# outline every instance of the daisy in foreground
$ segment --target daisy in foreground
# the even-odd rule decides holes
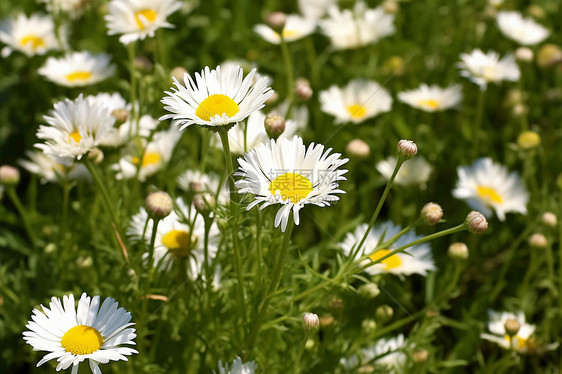
[[[469,79],[479,86],[482,91],[486,90],[488,82],[498,83],[505,80],[512,81],[518,81],[520,76],[520,71],[512,54],[507,55],[501,59],[498,53],[490,51],[486,54],[478,48],[469,54],[463,53],[460,55],[461,61],[457,65],[461,70],[461,75]]]
[[[347,179],[343,176],[348,170],[337,170],[349,160],[340,158],[341,154],[337,153],[329,155],[331,148],[325,151],[323,145],[311,143],[308,148],[304,146],[302,138],[295,136],[291,139],[285,138],[259,145],[248,153],[238,160],[240,169],[234,174],[243,178],[235,182],[240,194],[249,193],[255,195],[255,199],[248,205],[247,210],[263,202],[260,209],[275,204],[282,205],[275,217],[275,227],[281,226],[282,232],[286,230],[291,210],[293,214],[294,224],[299,225],[299,211],[306,204],[312,204],[320,206],[329,206],[331,202],[339,200],[335,194],[346,192],[338,188],[338,182]]]
[[[285,41],[288,42],[296,41],[309,35],[313,32],[316,26],[316,22],[311,19],[304,18],[298,15],[292,14],[287,16],[285,24],[281,33],[281,35],[268,26],[263,24],[255,25],[254,31],[267,41],[274,44],[280,44],[282,35]]]
[[[500,221],[504,221],[506,212],[515,212],[526,214],[527,212],[526,206],[529,199],[529,195],[518,174],[515,172],[508,173],[507,168],[499,164],[494,163],[490,158],[481,158],[476,161],[470,166],[462,166],[457,169],[459,179],[452,193],[455,198],[466,200],[468,204],[471,208],[481,212],[485,217],[490,217],[494,210]]]
[[[60,58],[49,57],[44,65],[37,72],[52,82],[65,87],[74,87],[90,85],[103,81],[113,75],[115,71],[115,66],[110,64],[111,56],[105,53],[95,55],[87,51],[75,52]]]
[[[433,112],[446,110],[458,106],[462,100],[462,87],[458,84],[446,88],[442,88],[436,85],[429,86],[425,84],[421,84],[419,88],[398,93],[398,99],[403,102],[415,108],[423,110],[427,112]]]
[[[219,374],[254,374],[257,367],[257,364],[253,361],[248,362],[243,364],[240,357],[236,357],[230,367],[226,363],[223,367],[223,362],[219,361]]]
[[[128,44],[137,40],[143,40],[147,37],[154,37],[156,30],[160,28],[172,28],[175,26],[165,21],[168,16],[181,8],[181,2],[174,0],[111,0],[108,5],[108,13],[105,17],[109,35],[122,34],[118,41],[124,44]]]
[[[428,272],[436,269],[433,261],[430,244],[426,243],[413,246],[407,249],[407,253],[398,253],[384,260],[380,263],[366,268],[366,272],[371,274],[392,273],[400,276],[405,275],[418,274],[426,276]],[[381,240],[388,241],[400,232],[403,229],[389,221],[371,229],[363,245],[363,249],[356,255],[356,260],[368,254],[370,260],[375,261],[387,255],[393,250],[401,247],[416,240],[423,238],[411,231],[403,235],[394,243],[387,248],[375,250]],[[362,224],[356,228],[353,233],[348,233],[343,241],[340,245],[346,255],[349,255],[361,241],[368,227],[368,224]],[[365,265],[371,262],[366,260]]]
[[[49,16],[34,14],[28,18],[23,14],[19,14],[13,19],[4,20],[0,25],[0,41],[8,45],[2,51],[2,56],[6,57],[11,54],[12,50],[17,50],[23,53],[29,57],[35,55],[42,55],[51,50],[56,50],[62,48],[57,39],[55,33],[55,25],[53,19]],[[65,35],[61,35],[61,39],[65,40]]]
[[[266,100],[273,94],[273,90],[268,86],[268,80],[265,76],[253,83],[253,79],[257,69],[252,69],[244,79],[242,68],[238,67],[226,69],[218,68],[211,70],[207,66],[200,74],[195,72],[195,82],[188,74],[184,75],[184,86],[177,79],[173,78],[175,87],[171,88],[172,92],[166,91],[167,96],[160,101],[164,104],[164,109],[171,113],[161,117],[160,120],[171,118],[178,124],[182,126],[180,130],[194,124],[215,128],[230,127],[245,119],[252,113],[264,107]]]
[[[529,18],[523,18],[520,13],[513,11],[502,11],[497,14],[497,21],[501,32],[507,37],[523,45],[534,45],[539,43],[546,39],[550,34],[549,30]]]
[[[87,359],[93,374],[101,374],[98,364],[121,360],[128,361],[125,356],[138,353],[133,348],[119,346],[123,344],[135,345],[135,329],[131,327],[135,324],[130,322],[131,314],[122,307],[118,309],[118,303],[112,298],[106,298],[100,307],[100,296],[90,297],[83,293],[76,309],[73,295],[64,296],[61,303],[60,298],[53,297],[48,309],[41,305],[42,311],[34,308],[32,318],[26,326],[30,330],[23,332],[24,340],[37,351],[46,351],[50,352],[39,361],[37,367],[52,359],[57,359],[58,363],[56,371],[65,370],[72,365],[72,374],[77,374],[80,363]]]

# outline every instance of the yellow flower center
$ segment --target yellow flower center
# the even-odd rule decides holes
[[[485,201],[489,203],[496,203],[500,204],[503,202],[503,198],[492,188],[484,186],[477,186],[477,193],[480,198]]]
[[[518,136],[517,141],[518,144],[521,148],[526,149],[530,149],[535,147],[539,145],[541,141],[539,134],[533,131],[524,131]]]
[[[429,107],[433,109],[436,109],[440,107],[440,103],[438,100],[434,99],[426,99],[422,100],[419,100],[417,104],[420,106],[425,107]]]
[[[171,230],[162,237],[161,241],[164,246],[171,250],[178,250],[184,252],[189,252],[190,248],[190,235],[188,231],[184,230]]]
[[[518,351],[519,351],[526,347],[527,345],[527,339],[525,339],[517,335],[514,336],[512,341],[510,336],[506,334],[504,337],[505,339],[509,344],[511,347],[513,344],[513,348]]]
[[[202,101],[196,110],[195,115],[204,120],[209,121],[211,117],[215,117],[217,115],[221,116],[225,113],[228,117],[232,117],[240,111],[239,107],[237,103],[229,97],[225,95],[221,94],[213,94]]]
[[[145,167],[149,165],[155,164],[159,162],[160,162],[161,158],[160,154],[155,152],[145,152],[142,159],[142,163],[141,167]],[[139,161],[139,158],[135,157],[133,157],[133,161],[132,159],[133,164],[138,165]]]
[[[487,81],[494,81],[496,76],[496,70],[494,66],[485,66],[482,73],[482,77]]]
[[[92,77],[92,73],[88,71],[76,71],[66,75],[66,79],[71,82],[78,81],[76,80],[82,81],[86,81]]]
[[[313,191],[313,185],[307,178],[299,174],[293,173],[286,173],[277,177],[270,183],[269,190],[274,196],[277,191],[280,191],[281,198],[284,200],[289,199],[294,205],[309,195],[309,193]]]
[[[71,139],[73,139],[76,143],[80,143],[82,137],[77,129],[75,131],[70,134],[69,133],[68,142],[71,143]]]
[[[283,29],[282,34],[283,38],[290,38],[297,35],[297,31],[288,29]]]
[[[352,119],[360,119],[364,117],[367,113],[367,112],[366,108],[362,105],[358,104],[354,104],[347,106],[347,109]]]
[[[138,26],[141,30],[145,30],[145,26],[143,23],[144,20],[148,21],[150,25],[156,18],[157,14],[157,12],[151,9],[143,9],[135,13],[135,19]],[[141,17],[145,18],[141,22]]]
[[[35,50],[41,47],[44,47],[45,45],[44,39],[35,35],[28,35],[22,38],[21,37],[20,44],[23,46],[29,45],[27,44],[30,43],[34,51]]]
[[[62,347],[66,349],[66,351],[76,355],[87,355],[99,350],[104,342],[103,338],[99,331],[89,326],[79,325],[72,328],[65,333],[61,340]]]
[[[400,267],[402,263],[402,261],[398,255],[393,255],[380,262],[380,263],[385,265],[385,270],[388,270]],[[385,256],[392,252],[391,251],[386,249],[380,249],[375,252],[369,256],[372,261],[376,261]]]

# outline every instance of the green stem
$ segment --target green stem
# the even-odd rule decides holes
[[[301,371],[299,370],[300,362],[301,358],[311,333],[310,331],[305,330],[304,339],[303,339],[299,348],[299,351],[297,352],[297,356],[295,360],[293,372],[295,374],[297,374]]]
[[[475,159],[479,156],[480,135],[480,131],[482,124],[483,117],[484,111],[485,98],[486,90],[479,90],[477,105],[476,117],[474,125],[474,137],[473,154],[473,158]]]
[[[131,111],[131,117],[129,121],[129,138],[132,138],[132,133],[133,123],[136,123],[138,126],[138,121],[136,119],[137,115],[136,110],[136,100],[137,88],[136,75],[136,71],[134,63],[135,57],[135,41],[127,45],[128,53],[129,64],[130,80],[130,100],[132,108]],[[138,128],[136,128],[136,134],[138,134]]]
[[[290,115],[294,99],[294,73],[292,61],[289,49],[285,40],[281,32],[280,37],[280,42],[284,63],[286,70],[287,94],[288,106],[285,115],[286,118],[290,117]]]
[[[68,216],[69,194],[72,186],[66,177],[63,182],[62,211],[61,224],[60,228],[59,241],[59,245],[65,252],[67,247],[66,230],[67,232]]]
[[[37,241],[34,234],[30,224],[28,215],[16,192],[14,187],[9,187],[6,189],[7,193],[19,214],[22,219],[24,226],[26,232],[34,248],[37,246]]]

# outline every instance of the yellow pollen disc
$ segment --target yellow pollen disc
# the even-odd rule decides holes
[[[215,117],[217,115],[221,116],[225,113],[228,117],[232,117],[240,111],[238,104],[229,97],[225,95],[221,94],[215,94],[208,97],[202,101],[196,110],[195,115],[204,120],[209,121],[211,117]]]
[[[135,13],[135,19],[138,26],[141,30],[145,30],[145,25],[143,25],[143,22],[141,22],[140,16],[144,17],[149,23],[151,23],[155,21],[157,14],[157,12],[151,9],[143,9]]]
[[[143,156],[142,163],[141,167],[145,167],[149,165],[155,164],[159,162],[160,162],[161,158],[160,154],[155,152],[145,152]],[[135,157],[134,156],[132,162],[136,165],[139,163],[139,158]]]
[[[65,333],[61,340],[62,347],[66,349],[66,351],[76,355],[87,355],[99,350],[104,342],[103,338],[99,331],[89,326],[79,325],[72,328]]]
[[[68,142],[70,143],[72,138],[76,143],[80,143],[80,142],[82,138],[78,130],[76,130],[70,134],[69,135]]]
[[[388,270],[400,267],[402,263],[402,261],[398,255],[393,255],[379,263],[386,265],[385,266],[385,270]],[[391,251],[386,249],[382,249],[378,250],[369,256],[372,261],[376,261],[381,258],[391,253]]]
[[[483,72],[482,71],[482,76],[485,80],[489,81],[493,81],[495,79],[496,75],[495,67],[493,66],[485,66]]]
[[[189,244],[190,237],[189,232],[184,230],[171,230],[162,237],[161,241],[164,246],[172,250],[189,251],[190,247],[190,242]]]
[[[433,109],[436,109],[440,107],[440,103],[438,100],[434,99],[424,99],[426,100],[422,100],[418,101],[418,105],[424,107],[429,107]]]
[[[367,111],[365,107],[359,104],[354,104],[347,106],[347,109],[352,119],[360,119],[364,117],[367,113]]]
[[[33,35],[29,35],[22,38],[21,37],[20,44],[25,47],[30,42],[33,49],[34,50],[35,50],[41,47],[44,47],[45,45],[43,38]]]
[[[297,32],[298,31],[292,30],[283,29],[282,34],[283,38],[289,38],[295,36],[296,36]]]
[[[498,203],[502,203],[503,201],[502,197],[492,188],[484,186],[477,186],[477,193],[480,198],[488,202]]]
[[[289,199],[294,205],[309,195],[309,193],[313,191],[313,185],[307,178],[299,174],[293,173],[285,173],[275,178],[271,183],[269,187],[269,190],[274,196],[279,189],[282,200]]]
[[[506,334],[504,337],[507,342],[508,342],[510,346],[513,342],[513,348],[518,351],[519,351],[526,347],[527,343],[527,339],[522,338],[517,335],[513,336],[514,342],[511,341],[511,340],[510,336]]]
[[[76,71],[74,72],[66,75],[66,79],[71,82],[78,81],[86,81],[92,77],[92,73],[88,71]]]

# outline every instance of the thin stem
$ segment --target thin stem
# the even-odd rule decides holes
[[[29,221],[29,218],[25,209],[13,187],[7,187],[7,193],[19,214],[22,219],[24,226],[26,232],[33,246],[36,247],[37,245],[37,241],[34,234]]]
[[[297,352],[297,356],[295,360],[293,372],[294,374],[298,374],[300,372],[299,368],[300,364],[300,361],[308,340],[310,336],[311,332],[307,330],[305,330],[304,339],[303,339],[299,348],[299,351]]]
[[[61,225],[59,237],[59,242],[60,247],[65,251],[67,246],[66,233],[68,220],[68,216],[69,194],[72,186],[66,177],[63,182],[62,210]]]
[[[285,40],[282,33],[280,33],[280,42],[284,63],[286,70],[287,93],[287,97],[288,105],[285,117],[290,117],[290,115],[294,99],[294,74],[292,61],[289,49]]]
[[[474,125],[474,135],[473,156],[476,160],[479,154],[480,136],[480,131],[482,123],[484,110],[485,98],[486,90],[479,90],[477,105],[476,117]]]
[[[135,43],[133,42],[127,45],[128,53],[129,64],[130,80],[130,100],[132,108],[131,109],[131,114],[129,130],[129,138],[133,137],[132,136],[132,129],[134,123],[138,125],[138,121],[136,119],[137,115],[136,114],[136,95],[137,91],[136,84],[137,86],[136,77],[136,71],[134,62],[135,58]],[[137,128],[135,128],[137,134],[139,133]]]

